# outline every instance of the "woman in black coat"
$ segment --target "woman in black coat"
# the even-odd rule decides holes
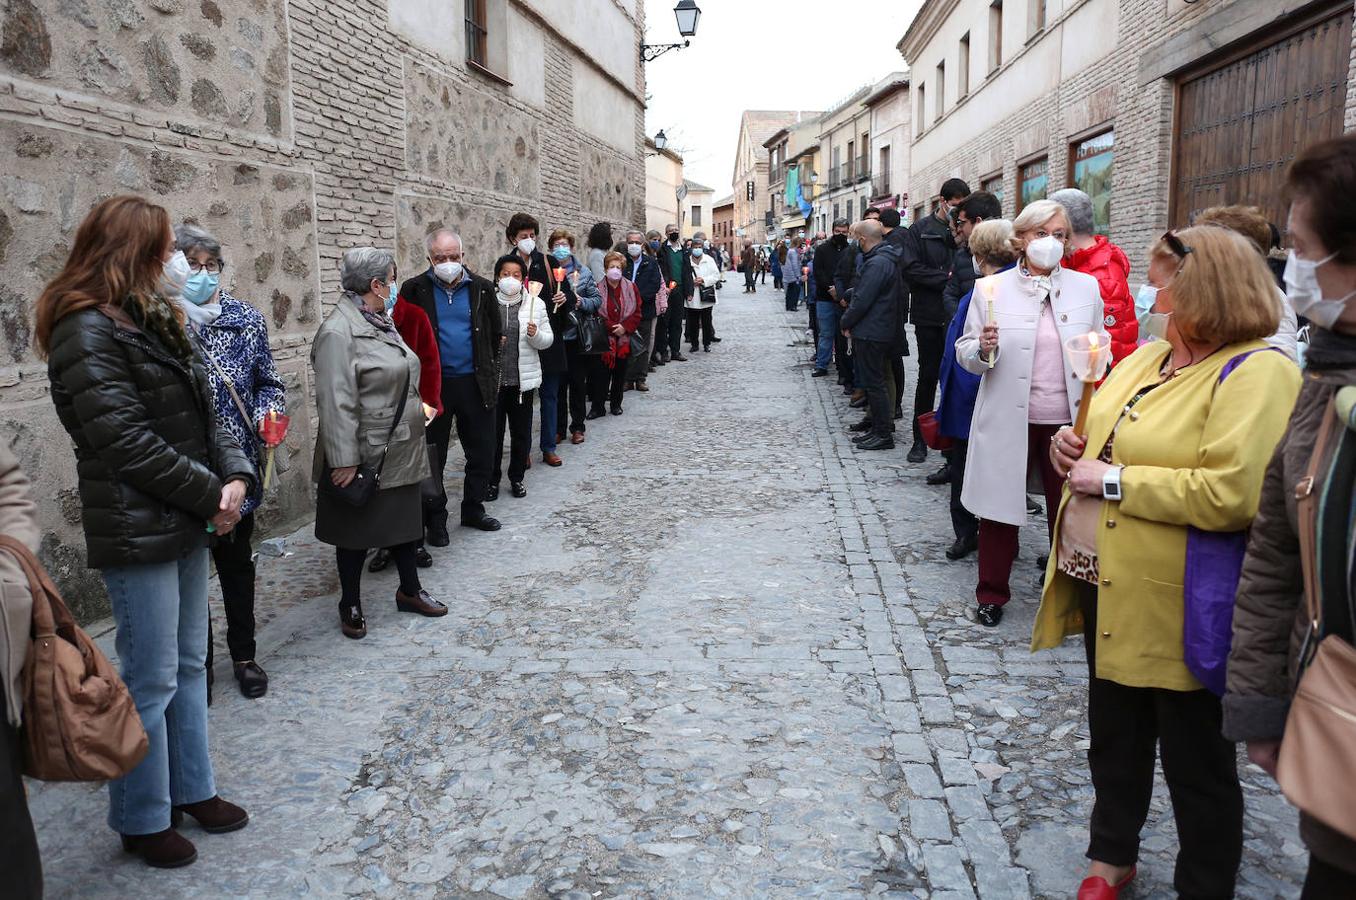
[[[233,831],[248,824],[247,813],[217,796],[207,744],[206,678],[208,541],[226,534],[239,522],[241,506],[255,479],[253,466],[215,414],[207,375],[174,302],[190,274],[183,253],[176,250],[166,210],[134,196],[119,196],[98,203],[81,224],[65,267],[44,291],[37,304],[36,340],[48,360],[51,393],[59,418],[74,442],[88,566],[100,570],[109,594],[117,627],[116,644],[122,672],[149,737],[149,754],[128,775],[110,783],[110,825],[122,835],[123,848],[157,867],[185,866],[196,859],[196,848],[172,827],[187,812],[209,832]]]

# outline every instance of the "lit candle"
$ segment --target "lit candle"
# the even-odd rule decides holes
[[[986,324],[994,324],[994,296],[996,289],[996,283],[991,279],[984,280],[984,291],[986,299]],[[987,363],[989,369],[994,367],[996,361],[992,353]]]
[[[1083,390],[1074,427],[1074,432],[1081,437],[1086,437],[1086,422],[1089,408],[1099,376],[1100,342],[1100,334],[1094,331],[1088,333],[1087,338],[1088,349],[1090,357],[1087,373],[1083,377]]]

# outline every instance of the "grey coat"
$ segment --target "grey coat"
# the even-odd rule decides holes
[[[312,349],[319,428],[313,466],[313,480],[318,481],[325,464],[338,468],[366,463],[376,467],[399,401],[399,392],[406,373],[410,374],[405,411],[390,440],[390,446],[381,477],[382,490],[417,483],[430,474],[425,438],[425,421],[418,391],[420,360],[396,333],[385,333],[368,322],[355,305],[353,294],[345,294],[318,330]]]
[[[8,724],[16,728],[20,725],[21,707],[23,695],[22,674],[30,642],[32,610],[32,597],[27,577],[18,561],[7,552],[0,552],[0,680],[0,692],[4,693]],[[19,461],[7,446],[0,444],[0,532],[18,540],[36,553],[41,537],[28,478],[19,466]]]

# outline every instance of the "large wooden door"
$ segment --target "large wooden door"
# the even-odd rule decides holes
[[[1175,227],[1187,226],[1198,211],[1212,206],[1243,203],[1262,207],[1272,221],[1283,226],[1285,211],[1281,189],[1285,167],[1305,145],[1342,134],[1351,46],[1352,6],[1350,2],[1299,19],[1284,30],[1181,78],[1178,83],[1171,202],[1171,224]]]

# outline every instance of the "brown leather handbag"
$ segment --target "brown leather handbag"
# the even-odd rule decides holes
[[[9,552],[20,564],[27,577],[33,600],[31,642],[23,673],[24,708],[21,736],[24,756],[24,774],[45,781],[97,781],[121,777],[131,771],[148,753],[148,739],[129,691],[102,652],[76,623],[49,576],[26,545],[7,535],[0,535],[0,550]]]
[[[1315,479],[1337,421],[1331,401],[1325,411],[1306,475],[1296,488],[1300,549],[1309,624],[1299,658],[1300,676],[1288,715],[1278,761],[1277,780],[1287,798],[1302,812],[1351,839],[1356,841],[1356,783],[1351,778],[1356,769],[1356,649],[1338,634],[1323,635],[1323,605],[1317,569],[1317,503]]]

